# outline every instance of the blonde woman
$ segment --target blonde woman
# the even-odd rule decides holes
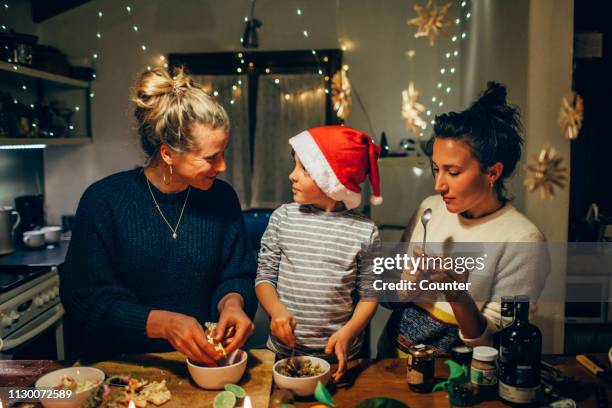
[[[254,327],[250,319],[256,308],[254,290],[255,260],[248,246],[238,199],[232,187],[215,177],[226,170],[224,154],[228,144],[229,121],[225,110],[178,68],[172,77],[163,69],[142,73],[135,86],[133,100],[141,145],[148,159],[145,166],[109,176],[91,185],[80,199],[71,242],[61,278],[61,297],[69,320],[79,325],[82,344],[81,351],[88,355],[106,352],[149,352],[176,349],[195,361],[213,365],[219,356],[205,338],[203,322],[219,320],[221,334],[230,326],[235,326],[235,334],[225,349],[230,352],[244,344]]]

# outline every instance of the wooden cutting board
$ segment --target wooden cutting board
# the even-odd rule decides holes
[[[149,381],[159,381],[166,380],[166,384],[172,395],[171,400],[160,407],[166,408],[181,407],[211,407],[214,397],[221,391],[207,391],[199,388],[191,378],[188,371],[184,355],[177,352],[137,355],[122,355],[120,359],[87,364],[102,370],[108,377],[120,375],[134,375]],[[248,350],[248,362],[245,374],[239,383],[246,391],[252,402],[254,408],[268,408],[272,382],[272,369],[274,362],[274,353],[264,349]],[[155,407],[152,403],[146,407]]]

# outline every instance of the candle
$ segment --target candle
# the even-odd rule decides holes
[[[128,408],[136,408],[134,403],[135,402],[131,401],[130,400]]]
[[[252,408],[252,406],[251,401],[249,396],[246,396],[244,400],[243,408]]]

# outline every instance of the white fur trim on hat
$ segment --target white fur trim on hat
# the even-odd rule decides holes
[[[330,165],[314,140],[308,131],[304,131],[288,140],[290,144],[299,158],[304,167],[320,189],[331,198],[337,201],[343,201],[348,210],[358,207],[361,201],[361,194],[352,191],[346,188],[339,180]]]

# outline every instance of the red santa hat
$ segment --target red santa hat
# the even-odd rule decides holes
[[[289,139],[290,144],[299,158],[302,164],[319,188],[327,195],[337,201],[342,201],[349,210],[358,207],[361,201],[361,190],[359,185],[363,182],[368,174],[372,188],[372,195],[369,201],[374,205],[380,205],[382,201],[380,189],[380,181],[377,160],[381,150],[367,134],[347,126],[325,126],[309,129]]]

